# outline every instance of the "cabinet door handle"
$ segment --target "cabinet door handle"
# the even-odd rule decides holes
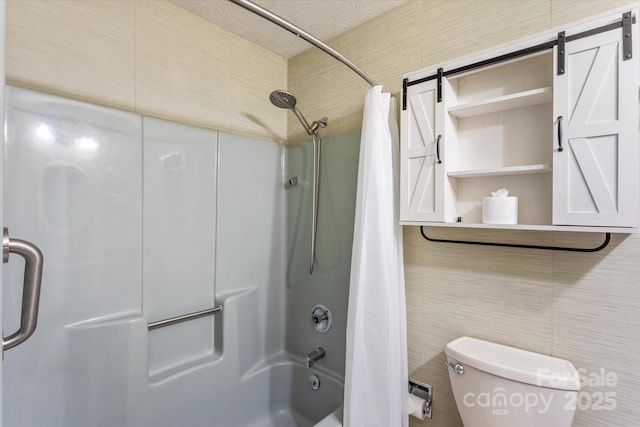
[[[437,136],[436,147],[436,162],[439,164],[443,163],[442,162],[442,160],[440,158],[440,143],[442,136],[443,135],[439,135]]]
[[[562,124],[563,116],[558,116],[557,121],[558,122],[557,127],[558,147],[558,151],[561,152],[563,151],[562,140]]]

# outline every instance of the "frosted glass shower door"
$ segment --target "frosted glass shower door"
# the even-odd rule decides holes
[[[37,243],[44,255],[43,276],[37,329],[28,341],[4,353],[3,400],[3,422],[7,427],[123,426],[131,425],[129,403],[135,393],[134,384],[144,384],[144,368],[139,368],[147,326],[141,316],[142,186],[142,123],[139,115],[14,87],[7,87],[5,93],[6,138],[4,146],[4,225],[16,236]],[[22,265],[13,261],[4,267],[3,323],[6,331],[16,330],[19,324],[22,287]]]
[[[0,0],[0,86],[0,123],[4,123],[4,93],[5,71],[5,0]],[[0,224],[4,224],[2,212],[3,208],[3,193],[2,178],[4,171],[3,163],[4,161],[3,151],[4,143],[4,132],[0,132]],[[0,310],[2,306],[2,299],[3,293],[2,288],[3,284],[2,279],[2,263],[0,263]],[[2,387],[0,387],[0,427],[3,425],[2,418],[3,420],[2,411],[3,413],[2,401],[3,403],[2,394]],[[0,386],[2,383],[2,375],[3,363],[0,363]],[[0,312],[0,331],[4,331],[2,320],[2,313]]]

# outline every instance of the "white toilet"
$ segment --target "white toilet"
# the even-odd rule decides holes
[[[446,345],[447,362],[451,384],[459,412],[465,427],[570,427],[574,416],[577,396],[580,389],[580,380],[576,369],[569,361],[468,337],[461,337]]]

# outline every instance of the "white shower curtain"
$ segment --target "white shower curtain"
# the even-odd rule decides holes
[[[344,413],[344,427],[396,427],[408,425],[407,405],[408,391],[406,328],[402,233],[398,215],[398,135],[395,104],[388,93],[382,93],[382,86],[375,86],[368,91],[365,102],[361,141],[348,310]]]

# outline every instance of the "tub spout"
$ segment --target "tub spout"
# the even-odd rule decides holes
[[[317,361],[325,356],[325,351],[322,347],[318,347],[315,349],[310,353],[305,355],[304,358],[304,363],[306,368],[310,368],[315,364],[313,363]]]

